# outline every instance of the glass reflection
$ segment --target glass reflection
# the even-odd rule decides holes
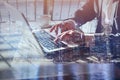
[[[114,76],[113,73],[114,75],[113,71],[114,73],[113,69],[113,65],[109,64],[89,64],[88,66],[89,76],[89,80],[113,80]]]

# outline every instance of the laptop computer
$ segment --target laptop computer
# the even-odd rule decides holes
[[[55,43],[54,40],[56,36],[54,32],[50,32],[49,29],[43,29],[41,30],[33,31],[33,33],[36,39],[42,48],[43,48],[44,52],[50,53],[58,51],[62,51],[68,49],[74,49],[76,47],[84,47],[86,46],[81,46],[78,44],[67,44],[67,43],[63,41]]]

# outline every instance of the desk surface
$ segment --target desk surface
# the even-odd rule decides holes
[[[0,70],[0,79],[3,80],[7,80],[5,79],[12,80],[21,79],[30,80],[28,79],[33,80],[39,80],[43,79],[50,80],[120,80],[120,68],[119,64],[111,64],[113,63],[109,64],[108,63],[94,64],[86,64],[72,63],[50,64],[51,63],[45,64],[43,63],[42,65],[34,64],[27,64],[22,62],[20,63],[16,63],[17,65],[12,68],[7,69],[3,70]]]
[[[0,79],[2,80],[7,79],[11,80],[18,79],[36,79],[40,78],[56,80],[62,80],[66,79],[73,80],[85,80],[87,79],[94,80],[99,77],[100,78],[101,78],[104,80],[113,80],[115,77],[120,78],[119,70],[120,70],[119,66],[117,66],[114,64],[105,63],[95,64],[89,64],[81,60],[80,59],[74,62],[69,62],[55,63],[54,64],[52,59],[47,59],[45,58],[41,49],[35,39],[28,27],[24,27],[23,29],[22,27],[22,33],[16,33],[0,34]],[[18,29],[20,28],[15,27]],[[3,33],[5,33],[4,31]],[[72,74],[72,78],[71,76]]]

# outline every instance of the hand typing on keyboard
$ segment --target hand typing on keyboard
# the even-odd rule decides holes
[[[67,20],[65,21],[64,21],[61,23],[55,25],[51,28],[50,32],[55,31],[56,35],[58,34],[58,30],[61,29],[61,33],[66,31],[69,30],[76,30],[75,24],[74,20]]]
[[[73,43],[71,44],[76,43],[80,44],[83,43],[85,41],[84,38],[84,33],[76,28],[75,26],[75,22],[72,20],[67,20],[62,23],[58,24],[57,24],[51,28],[50,32],[55,31],[56,34],[58,34],[58,30],[60,27],[61,31],[61,34],[60,34],[56,37],[54,41],[57,42],[63,41],[69,44]]]
[[[56,42],[63,41],[69,43],[81,43],[79,42],[84,41],[84,33],[80,32],[76,30],[70,30],[63,32],[57,37],[56,38],[54,41]]]

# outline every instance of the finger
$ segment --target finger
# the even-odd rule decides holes
[[[67,33],[65,33],[61,35],[60,38],[61,41],[68,41],[70,39],[70,35]]]
[[[61,37],[59,36],[61,35],[57,36],[54,40],[55,44],[56,43],[61,40],[60,39],[59,37]]]
[[[57,37],[56,39],[55,37],[54,42],[57,43],[59,39]]]
[[[62,25],[58,24],[56,27],[55,32],[57,36],[58,33],[58,28]]]
[[[68,31],[61,33],[61,35],[59,35],[60,40],[61,39],[66,35]]]
[[[50,33],[51,32],[55,29],[56,25],[55,25],[50,29]]]
[[[62,27],[61,25],[61,32],[65,32],[66,30],[66,26],[65,23]]]
[[[71,35],[75,32],[73,30],[69,30],[69,34]]]

